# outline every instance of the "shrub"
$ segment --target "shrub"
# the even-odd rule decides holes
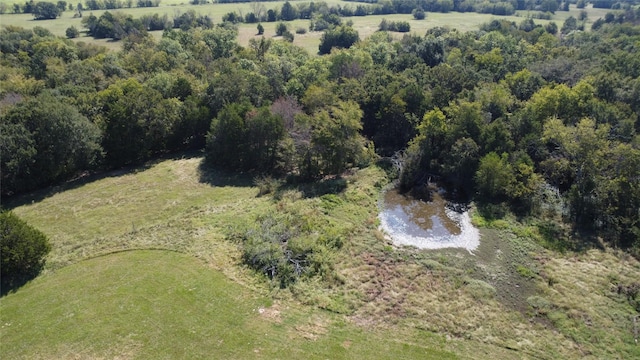
[[[475,299],[478,300],[489,300],[494,298],[496,294],[496,289],[491,285],[481,280],[473,279],[464,279],[465,291]]]
[[[259,191],[258,196],[260,196],[268,194],[275,193],[281,185],[280,181],[270,176],[259,176],[254,179],[254,185],[258,187]]]
[[[0,270],[3,288],[7,287],[12,288],[17,287],[38,274],[44,265],[45,261],[45,257],[50,250],[50,246],[47,238],[43,233],[29,225],[11,212],[2,212],[0,215]]]
[[[284,22],[280,22],[276,27],[276,35],[279,36],[283,36],[285,32],[289,31],[288,30],[287,26]]]
[[[422,8],[419,7],[415,9],[412,12],[414,19],[419,20],[423,20],[426,18],[426,14]]]
[[[77,38],[79,35],[79,30],[74,26],[72,26],[66,29],[66,34],[67,38]]]
[[[342,247],[343,243],[342,235],[334,229],[325,229],[322,235],[309,231],[318,225],[313,223],[314,219],[295,211],[285,213],[271,214],[258,218],[254,226],[241,235],[242,247],[242,258],[245,264],[257,271],[265,275],[281,288],[287,287],[304,277],[318,277],[326,281],[335,280],[336,274],[332,264],[334,252]]]
[[[295,34],[306,34],[307,30],[304,28],[301,27],[297,28],[295,32],[297,33]]]
[[[294,34],[287,30],[282,35],[282,37],[286,40],[290,42],[293,42],[294,40]]]

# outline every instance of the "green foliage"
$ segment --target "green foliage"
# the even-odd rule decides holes
[[[523,277],[533,279],[533,278],[537,277],[537,274],[532,270],[522,265],[517,265],[516,269],[517,273]]]
[[[166,150],[172,135],[172,130],[180,122],[181,114],[181,103],[176,99],[163,99],[159,92],[148,87],[143,87],[135,78],[115,83],[108,88],[97,94],[96,103],[104,109],[102,123],[104,136],[102,144],[105,152],[105,161],[112,166],[118,166],[125,164],[137,163]]]
[[[2,282],[2,292],[5,293],[9,290],[21,285],[36,276],[44,266],[46,256],[49,252],[51,248],[47,238],[43,233],[29,225],[11,212],[3,210],[0,214],[0,262],[1,264],[0,271]]]
[[[314,178],[321,175],[340,174],[350,166],[366,165],[370,161],[366,147],[366,142],[359,132],[362,128],[361,120],[362,112],[356,102],[340,102],[336,105],[319,111],[311,118],[312,133],[311,138],[311,146],[301,166],[302,177]]]
[[[567,34],[571,32],[572,31],[578,30],[578,26],[576,18],[572,16],[569,16],[564,22],[561,28],[561,33],[563,34]]]
[[[257,219],[257,225],[246,231],[242,238],[243,261],[252,268],[266,275],[282,288],[288,287],[302,277],[311,277],[318,276],[327,281],[332,281],[335,277],[332,259],[332,252],[339,249],[342,245],[341,235],[330,232],[323,235],[312,233],[313,225],[313,220],[306,215],[297,213],[294,209],[292,212],[286,212],[267,216]]]
[[[82,19],[82,23],[85,28],[87,28],[89,35],[99,39],[104,38],[111,38],[115,40],[123,39],[128,36],[146,36],[146,29],[141,20],[132,18],[132,15],[118,12],[112,13],[107,11],[98,18],[93,15],[91,15]]]
[[[283,36],[284,33],[288,31],[287,25],[283,22],[280,22],[276,27],[276,35],[279,36]]]
[[[36,20],[55,19],[64,11],[57,7],[55,3],[41,1],[36,3],[35,4],[31,12]]]
[[[246,103],[240,104],[234,103],[225,107],[212,122],[210,131],[207,140],[207,158],[210,163],[227,169],[240,170],[255,170],[261,172],[275,171],[280,141],[284,138],[284,126],[282,117],[272,114],[267,107],[256,109]]]
[[[321,55],[330,53],[332,48],[336,47],[339,48],[349,48],[357,42],[359,41],[359,36],[357,31],[351,27],[342,25],[327,31],[322,35],[321,41],[319,47],[319,54]]]
[[[286,1],[283,5],[280,11],[280,18],[285,21],[290,21],[294,20],[299,17],[296,8],[288,1]]]
[[[512,168],[506,153],[501,156],[492,151],[480,159],[479,167],[475,175],[475,182],[479,196],[486,201],[493,202],[500,202],[508,197],[508,190],[515,181]]]
[[[236,43],[238,29],[229,23],[214,27],[210,18],[188,10],[171,20],[161,15],[133,19],[128,14],[107,12],[81,20],[90,32],[123,39],[121,53],[53,37],[52,32],[40,27],[28,31],[9,26],[0,30],[2,70],[0,81],[3,117],[42,92],[54,92],[58,100],[75,108],[98,128],[105,157],[51,176],[33,168],[38,150],[31,131],[13,123],[3,125],[8,140],[2,145],[11,156],[3,165],[3,186],[23,170],[35,171],[20,184],[25,190],[68,179],[78,172],[135,163],[182,148],[204,148],[212,117],[218,122],[232,103],[246,103],[251,109],[237,118],[240,130],[227,140],[240,150],[227,168],[309,180],[339,174],[350,167],[366,164],[375,151],[396,165],[404,190],[434,178],[495,214],[516,211],[518,215],[545,216],[569,221],[567,226],[594,231],[614,244],[633,248],[637,242],[636,201],[636,162],[640,81],[640,63],[634,45],[638,38],[636,10],[608,14],[592,32],[574,32],[558,38],[552,25],[542,26],[534,20],[549,13],[516,22],[498,18],[482,26],[481,32],[464,32],[442,27],[433,27],[423,36],[407,35],[397,42],[389,34],[377,33],[355,47],[358,32],[342,23],[341,16],[396,13],[408,14],[420,7],[426,11],[506,11],[511,7],[524,10],[536,7],[554,11],[552,2],[482,3],[439,1],[386,1],[359,7],[290,3],[278,10],[251,5],[254,22],[298,17],[312,21],[314,30],[326,29],[320,53],[334,53],[327,57],[312,57],[287,41],[252,40],[246,49]],[[494,152],[499,158],[493,169],[504,176],[501,186],[491,186],[489,156]],[[281,130],[262,109],[272,102],[281,108],[268,111],[282,118]],[[149,29],[165,28],[160,41],[143,34]],[[343,104],[353,104],[358,111],[346,111]],[[593,122],[593,132],[582,122],[586,118]],[[281,35],[292,41],[293,33],[282,31]],[[229,150],[216,157],[223,163]],[[593,148],[591,156],[579,147]],[[88,7],[107,5],[93,1]],[[32,12],[35,2],[24,5]],[[169,24],[182,30],[168,30]],[[215,139],[227,137],[222,131]]]
[[[384,17],[379,25],[379,31],[384,31],[403,32],[409,32],[410,30],[410,25],[408,22],[404,21],[387,21]]]
[[[80,35],[79,31],[76,27],[72,26],[68,28],[67,29],[65,33],[68,39],[76,38]]]
[[[100,153],[99,139],[101,135],[96,125],[88,121],[86,117],[82,116],[75,107],[47,93],[20,103],[0,118],[0,131],[3,135],[0,145],[2,172],[2,195],[32,190],[70,177],[92,165]]]

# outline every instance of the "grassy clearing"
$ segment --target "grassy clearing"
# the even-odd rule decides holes
[[[240,336],[229,330],[229,347],[221,350],[222,357],[246,358],[255,350],[265,358],[373,358],[384,356],[415,358],[450,356],[447,350],[465,358],[634,358],[638,348],[633,345],[630,316],[635,311],[627,299],[614,291],[616,285],[627,286],[640,277],[640,265],[636,260],[605,251],[562,255],[542,249],[532,228],[507,219],[489,224],[492,229],[483,229],[480,248],[473,255],[461,250],[418,251],[411,248],[394,248],[377,229],[377,201],[387,180],[383,171],[375,167],[354,171],[339,178],[312,185],[282,186],[272,194],[260,196],[250,177],[220,173],[202,166],[202,157],[187,156],[156,161],[145,167],[112,173],[25,196],[6,206],[49,236],[53,247],[45,273],[30,284],[0,300],[3,323],[13,324],[2,329],[3,343],[42,342],[42,347],[17,346],[10,349],[18,357],[68,357],[76,352],[86,357],[144,357],[152,351],[181,351],[188,357],[200,357],[198,348],[216,350],[209,336],[193,335],[190,329],[210,334],[217,333],[215,322],[235,315],[206,313],[209,300],[198,300],[184,306],[187,310],[172,307],[179,292],[161,299],[157,314],[149,299],[163,292],[165,279],[176,279],[175,289],[201,288],[198,299],[210,299],[215,288],[242,289],[226,300],[239,306],[237,331],[248,332],[244,339],[253,346],[232,342]],[[241,265],[238,244],[228,240],[251,225],[259,215],[282,211],[313,218],[318,232],[342,233],[345,246],[332,258],[339,281],[329,284],[313,279],[293,285],[289,290],[280,290]],[[173,347],[169,350],[153,343],[164,336],[151,328],[137,328],[138,317],[160,317],[162,313],[183,314],[167,320],[179,341],[163,345]],[[104,306],[93,318],[102,320],[76,331],[67,303],[77,305],[78,311]],[[200,263],[184,255],[160,252],[161,264],[151,256],[131,252],[88,259],[115,252],[135,249],[160,249],[176,251],[200,259]],[[13,327],[17,323],[40,323],[58,326],[58,331],[36,335],[39,328]],[[111,292],[117,295],[108,303],[121,304],[128,296],[135,300],[126,312],[101,303]],[[275,302],[262,313],[272,322],[263,323],[250,309],[270,303]],[[86,302],[79,303],[83,290],[104,287],[105,295],[88,290]],[[218,276],[216,270],[225,275],[218,283],[207,278]],[[185,281],[178,272],[187,272],[194,282]],[[49,314],[48,300],[59,308]],[[118,335],[122,341],[109,344],[109,338]],[[33,308],[27,315],[16,309]]]
[[[19,291],[2,299],[1,329],[3,359],[92,358],[170,359],[189,358],[264,359],[337,358],[361,359],[382,358],[416,358],[449,359],[456,357],[442,349],[442,341],[435,337],[422,336],[420,344],[411,343],[419,334],[402,341],[387,338],[383,334],[361,330],[339,320],[333,315],[317,311],[301,312],[299,308],[274,304],[269,299],[259,296],[188,256],[172,252],[158,251],[133,251],[97,258],[64,268],[54,274],[37,279]]]

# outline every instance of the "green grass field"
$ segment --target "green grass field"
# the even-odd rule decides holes
[[[355,28],[359,33],[362,40],[376,31],[383,18],[392,21],[409,21],[412,33],[423,34],[429,29],[436,27],[449,27],[464,31],[476,30],[481,25],[497,18],[504,19],[518,23],[528,16],[528,11],[520,11],[514,16],[499,17],[489,14],[467,13],[428,13],[426,19],[421,21],[416,20],[409,14],[400,14],[343,18],[346,21],[353,21]],[[190,5],[187,1],[179,0],[169,0],[161,2],[160,6],[155,8],[139,8],[121,9],[115,10],[128,13],[137,18],[146,15],[157,13],[161,15],[166,15],[170,18],[190,10],[194,10],[201,14],[209,15],[216,23],[221,21],[224,14],[234,11],[240,13],[246,13],[251,11],[251,3]],[[0,26],[17,26],[28,28],[39,26],[47,28],[55,35],[64,36],[67,28],[71,26],[82,29],[81,18],[73,18],[74,11],[66,11],[57,20],[48,20],[36,21],[31,14],[8,14],[0,15]],[[311,54],[317,54],[322,32],[309,32],[305,34],[295,34],[294,44],[304,48]],[[240,45],[247,46],[250,39],[257,36],[256,24],[240,24],[238,40]],[[87,36],[82,36],[73,40],[99,44],[117,51],[120,47],[120,43],[102,39],[97,40]],[[573,5],[569,12],[557,11],[552,20],[561,26],[565,19],[570,16],[578,17],[580,10]],[[609,10],[587,8],[588,18],[584,26],[589,29],[593,21],[604,16]],[[296,20],[288,24],[293,33],[297,27],[309,28],[309,20]],[[266,37],[275,37],[276,23],[264,23]],[[280,8],[284,2],[280,1],[263,3],[267,9]],[[327,4],[354,5],[340,0],[329,0]],[[105,11],[85,11],[84,14],[92,13],[99,17]],[[157,38],[162,37],[162,32],[153,32],[152,35]],[[536,23],[545,24],[550,21],[535,19]],[[403,34],[395,33],[395,37],[400,38]]]
[[[404,358],[453,359],[455,355],[441,349],[436,337],[422,336],[422,344],[388,338],[379,332],[365,331],[338,319],[330,314],[314,311],[302,312],[299,308],[280,305],[234,282],[190,256],[168,251],[131,251],[91,259],[37,279],[18,292],[7,296],[2,301],[0,336],[2,340],[2,357],[6,359],[79,359],[99,358],[140,359],[299,359],[303,358],[314,359],[400,359]]]

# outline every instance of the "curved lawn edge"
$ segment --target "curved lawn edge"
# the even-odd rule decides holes
[[[288,303],[276,304],[227,278],[221,271],[213,269],[194,257],[174,251],[156,250],[132,250],[96,257],[70,265],[46,276],[40,277],[19,290],[0,299],[0,336],[3,340],[3,357],[15,359],[54,358],[233,358],[291,358],[396,358],[400,355],[410,358],[456,358],[453,354],[444,350],[440,339],[425,338],[423,333],[419,345],[413,340],[400,341],[389,334],[368,331],[344,322],[339,316],[321,311],[300,308]]]

